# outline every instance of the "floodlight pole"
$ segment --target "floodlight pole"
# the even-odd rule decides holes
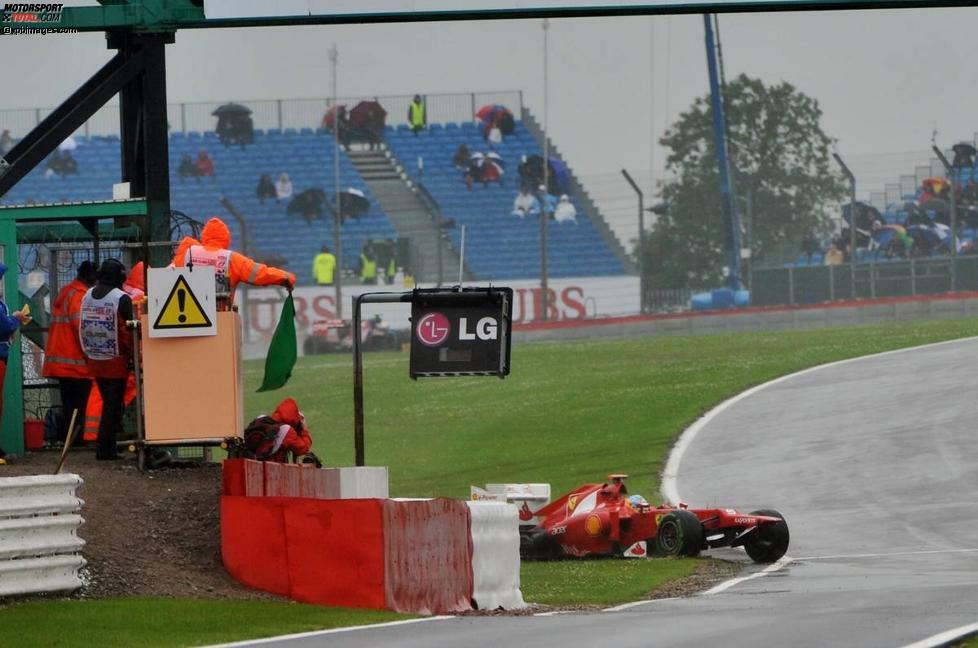
[[[856,299],[856,240],[855,233],[856,213],[856,180],[853,174],[837,153],[833,153],[833,157],[850,183],[850,221],[849,225],[850,233],[850,279],[851,299]]]
[[[360,467],[365,466],[363,391],[363,370],[361,336],[361,304],[366,303],[408,303],[412,301],[413,292],[393,293],[375,292],[377,293],[363,293],[352,298],[353,312],[352,328],[351,333],[353,339],[354,415],[354,430],[355,466]]]
[[[627,171],[623,168],[621,171],[626,180],[631,186],[638,196],[638,251],[636,255],[640,281],[640,313],[646,313],[646,280],[643,261],[644,251],[644,194]]]
[[[932,149],[944,167],[951,181],[950,200],[950,217],[951,239],[950,252],[951,256],[950,267],[950,288],[952,293],[957,290],[956,271],[957,241],[956,224],[957,222],[955,188],[955,181],[953,167],[948,161],[946,157],[940,149],[934,144]]]
[[[544,78],[543,89],[544,98],[543,133],[543,187],[539,193],[542,197],[540,216],[540,257],[541,321],[548,321],[549,301],[547,243],[549,216],[549,138],[546,130],[549,126],[548,113],[549,108],[548,101],[548,42],[549,20],[544,18],[542,22],[543,36],[543,74]]]
[[[342,287],[343,265],[342,242],[341,235],[342,217],[340,195],[340,141],[339,136],[340,122],[337,108],[333,113],[334,147],[334,197],[335,201],[334,220],[334,238],[336,262],[336,268],[334,274],[336,314],[338,318],[342,319],[343,313]],[[338,107],[337,78],[338,50],[334,43],[329,52],[332,70],[332,107]]]

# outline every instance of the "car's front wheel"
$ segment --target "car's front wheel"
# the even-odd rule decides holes
[[[749,557],[754,561],[760,563],[770,563],[775,562],[785,555],[789,542],[789,531],[783,516],[777,510],[757,510],[750,514],[779,518],[780,522],[760,526],[745,537],[744,548]]]

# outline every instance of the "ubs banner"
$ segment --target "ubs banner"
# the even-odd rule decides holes
[[[636,314],[639,310],[639,279],[635,276],[585,277],[550,281],[549,320],[557,321]],[[265,349],[277,323],[285,292],[277,288],[248,289],[246,301],[242,285],[238,289],[236,301],[241,309],[249,344],[246,350],[246,357],[264,357]],[[313,331],[314,325],[336,318],[335,291],[333,287],[300,287],[293,292],[296,310],[296,328],[300,342]],[[538,280],[506,281],[513,290],[512,307],[512,323],[519,324],[540,320],[542,312],[542,298]],[[378,315],[393,328],[404,330],[410,328],[410,308],[399,304],[364,305],[364,319]],[[343,286],[344,318],[350,318],[352,311],[351,298],[363,292],[382,291],[404,291],[405,287],[380,285],[376,286]]]

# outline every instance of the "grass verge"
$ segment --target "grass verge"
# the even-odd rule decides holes
[[[38,646],[62,648],[97,646],[101,648],[128,648],[136,645],[160,647],[196,646],[316,630],[402,620],[412,617],[385,611],[319,607],[294,603],[153,598],[128,598],[122,599],[41,601],[14,604],[0,609],[0,646],[23,648]]]
[[[753,385],[817,364],[904,347],[978,334],[978,322],[973,319],[898,323],[878,326],[685,337],[654,337],[555,344],[514,345],[511,376],[504,380],[485,378],[408,379],[407,353],[373,353],[364,358],[366,464],[390,466],[391,495],[467,497],[469,485],[490,482],[550,482],[555,495],[613,472],[632,474],[629,490],[657,500],[659,472],[676,435],[709,408]],[[346,356],[315,356],[300,359],[289,385],[275,392],[255,394],[264,365],[254,361],[246,364],[246,417],[269,411],[287,394],[298,400],[311,427],[317,453],[330,465],[353,465],[352,380],[351,359]]]

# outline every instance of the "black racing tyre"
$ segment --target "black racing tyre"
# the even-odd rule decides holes
[[[789,543],[789,530],[783,516],[777,510],[757,510],[749,514],[780,518],[780,522],[759,527],[745,538],[744,548],[749,557],[754,561],[760,563],[774,563],[786,554]]]
[[[655,540],[656,551],[659,555],[679,557],[684,556],[696,556],[704,546],[704,533],[702,525],[696,515],[687,510],[677,509],[666,514],[659,520]]]

